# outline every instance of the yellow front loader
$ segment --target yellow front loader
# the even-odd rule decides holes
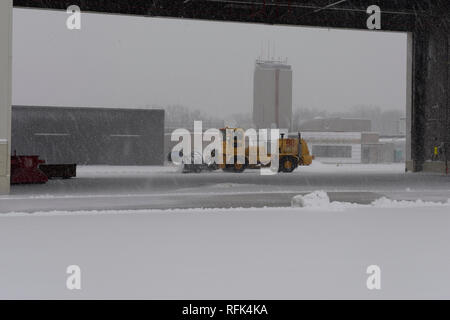
[[[245,159],[238,160],[239,150],[245,146],[245,137],[243,129],[235,128],[227,128],[221,130],[224,136],[223,145],[223,153],[224,160],[222,165],[218,166],[225,171],[243,172],[247,169],[254,169],[271,166],[271,163],[264,165],[260,158],[260,154],[267,154],[268,158],[272,156],[264,152],[260,152],[259,147],[245,147]],[[300,132],[296,137],[286,137],[282,134],[279,140],[279,172],[291,173],[300,166],[307,166],[311,165],[314,158],[310,153],[308,146],[305,140],[301,138]],[[257,159],[256,164],[250,164],[250,154],[256,155]],[[232,156],[235,161],[229,161]],[[235,164],[226,164],[233,162]],[[228,151],[232,149],[232,153]]]

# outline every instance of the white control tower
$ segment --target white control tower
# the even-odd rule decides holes
[[[286,129],[291,130],[292,114],[292,91],[293,75],[291,66],[284,62],[278,61],[257,60],[255,67],[254,78],[254,94],[253,117],[253,121],[257,129],[268,129],[273,128]]]

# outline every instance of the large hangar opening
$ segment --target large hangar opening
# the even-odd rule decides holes
[[[206,206],[289,206],[292,196],[299,192],[329,190],[350,192],[343,197],[351,201],[370,201],[378,197],[389,179],[392,189],[407,189],[411,183],[424,182],[421,178],[404,174],[410,157],[411,125],[412,83],[411,38],[408,33],[370,31],[142,17],[83,13],[81,30],[70,30],[65,26],[67,12],[14,9],[14,36],[12,149],[18,154],[40,155],[48,162],[77,163],[77,178],[70,180],[52,180],[44,186],[16,185],[11,189],[14,194],[95,194],[116,199],[108,203],[112,206],[137,201],[143,206],[163,208]],[[280,174],[263,176],[258,168],[244,162],[244,168],[177,165],[171,162],[172,150],[180,141],[171,137],[175,130],[188,129],[192,143],[196,142],[195,123],[201,121],[202,134],[209,129],[237,128],[248,129],[280,128],[284,130],[281,139],[287,139],[280,148]],[[231,185],[243,198],[223,197],[222,187]],[[172,199],[171,192],[178,193],[190,189],[197,196]],[[140,195],[139,200],[129,198],[130,194]],[[369,193],[361,196],[361,186]],[[204,196],[207,189],[215,196]],[[30,20],[36,27],[29,31]],[[204,147],[210,142],[204,141],[200,144]]]
[[[234,126],[245,128],[268,128],[273,124],[294,132],[303,131],[318,159],[343,164],[347,162],[405,162],[405,148],[397,142],[404,141],[406,128],[406,33],[379,33],[343,30],[168,19],[131,17],[84,14],[82,30],[71,31],[58,23],[67,16],[64,12],[56,12],[15,9],[14,41],[14,69],[13,104],[31,106],[95,107],[165,110],[165,156],[171,150],[170,133],[177,128],[192,128],[195,120],[204,121],[204,128]],[[135,137],[132,131],[117,133],[113,131],[109,135]],[[21,124],[13,123],[15,136],[20,136]],[[16,141],[12,148],[22,154],[21,145]],[[83,164],[110,164],[107,160]],[[34,21],[34,31],[29,30],[30,19]],[[393,138],[396,142],[395,151],[390,143]],[[97,144],[94,134],[90,142]],[[391,150],[378,152],[374,148]],[[130,154],[130,164],[136,163]],[[385,151],[385,156],[375,156]]]

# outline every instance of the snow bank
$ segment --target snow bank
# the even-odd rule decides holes
[[[344,211],[350,209],[364,209],[373,208],[377,209],[426,208],[441,208],[447,211],[450,209],[450,198],[445,202],[429,202],[421,200],[413,201],[404,201],[392,200],[384,197],[376,200],[367,205],[345,202],[331,201],[326,191],[317,191],[312,193],[304,195],[299,195],[292,198],[291,207],[282,207],[278,208],[274,207],[252,208],[217,208],[213,209],[207,208],[177,209],[129,209],[97,210],[45,211],[38,211],[30,213],[24,212],[11,212],[0,214],[0,219],[8,217],[65,216],[84,216],[107,215],[132,215],[164,214],[198,215],[221,214],[229,213],[234,214],[260,213],[273,214],[282,212],[295,213],[301,210],[338,211]],[[141,195],[147,198],[148,195]]]
[[[404,201],[392,200],[385,197],[376,200],[368,205],[344,202],[331,202],[328,194],[324,191],[316,191],[306,195],[299,195],[292,198],[292,208],[327,209],[332,209],[365,208],[371,207],[374,208],[400,208],[423,207],[450,207],[450,198],[446,203],[438,202],[428,202],[420,200],[414,201]]]
[[[385,197],[379,199],[374,201],[371,205],[372,207],[381,208],[397,208],[420,207],[442,207],[442,206],[446,207],[446,206],[450,207],[450,199],[448,199],[448,201],[444,203],[440,202],[430,202],[424,201],[420,199],[415,201],[404,201],[392,200]]]

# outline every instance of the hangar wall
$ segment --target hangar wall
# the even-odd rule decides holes
[[[76,163],[80,165],[162,165],[164,161],[164,111],[151,109],[80,108],[23,106],[12,106],[12,150],[19,155],[38,155],[50,164],[67,163]]]
[[[413,98],[411,132],[411,151],[412,161],[406,165],[411,171],[426,171],[445,172],[448,167],[448,160],[450,156],[450,122],[449,118],[450,108],[449,94],[450,86],[450,65],[448,61],[450,61],[450,37],[448,26],[430,23],[426,29],[415,32],[413,40],[413,57],[414,61],[413,74]],[[434,157],[434,147],[441,147],[438,157]]]

